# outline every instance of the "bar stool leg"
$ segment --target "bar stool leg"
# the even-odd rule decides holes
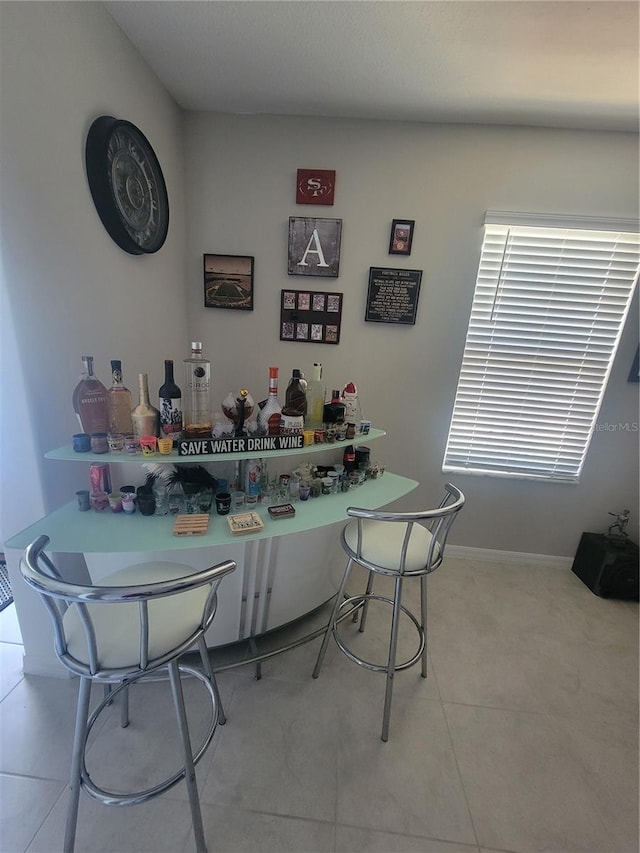
[[[212,686],[215,694],[218,710],[218,724],[222,726],[226,723],[226,717],[213,670],[204,637],[200,637],[198,641],[198,646],[204,671]]]
[[[402,584],[403,580],[401,575],[395,579],[395,589],[388,661],[387,670],[387,679],[386,686],[381,739],[384,743],[388,741],[391,706],[394,680],[399,626],[400,621],[401,609]]]
[[[424,638],[424,646],[422,654],[421,673],[423,678],[427,678],[427,575],[423,575],[420,579],[421,595],[421,622]]]
[[[181,681],[177,660],[173,659],[168,665],[170,679],[179,732],[183,747],[185,776],[191,811],[195,842],[198,853],[207,853],[206,843],[205,839],[193,760],[192,748],[190,740]]]
[[[127,684],[121,692],[121,727],[124,728],[128,727],[130,721],[129,716],[129,685]]]
[[[365,597],[360,620],[359,632],[363,633],[365,629],[366,619],[368,611],[369,602],[369,598]],[[365,596],[371,595],[373,590],[373,585],[375,574],[369,570],[367,584],[365,592]]]
[[[349,559],[338,591],[336,597],[333,609],[327,627],[325,631],[323,640],[312,675],[316,680],[320,674],[320,670],[324,660],[329,641],[335,627],[337,617],[340,606],[344,599],[344,593],[352,567],[353,561]]]
[[[89,706],[91,687],[91,679],[80,677],[75,728],[69,786],[69,802],[66,823],[63,853],[73,853],[75,842],[81,781],[81,774],[85,744],[87,733],[87,724],[89,713]]]

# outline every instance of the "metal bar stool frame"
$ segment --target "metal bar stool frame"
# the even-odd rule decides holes
[[[72,853],[75,845],[80,791],[85,790],[90,796],[106,805],[124,806],[142,803],[169,789],[184,777],[187,787],[197,853],[207,853],[195,775],[195,766],[211,742],[217,726],[226,722],[220,696],[204,639],[204,634],[214,618],[217,606],[217,590],[222,578],[236,569],[236,561],[228,560],[204,570],[158,582],[119,586],[87,586],[66,582],[44,551],[49,541],[48,536],[42,536],[26,548],[20,566],[24,581],[40,595],[53,622],[55,655],[67,669],[80,677],[69,786],[70,790],[63,853]],[[121,726],[128,725],[128,686],[150,674],[157,674],[167,669],[185,765],[164,781],[146,790],[124,794],[104,790],[92,781],[86,767],[85,754],[88,735],[101,712],[122,690]],[[149,604],[164,598],[191,592],[208,585],[210,589],[203,601],[201,618],[178,643],[156,657],[150,657],[149,636],[150,625]],[[98,637],[92,613],[97,606],[136,604],[138,608],[139,626],[139,646],[137,660],[112,669],[101,664]],[[194,754],[192,749],[182,688],[181,672],[198,679],[205,687],[212,703],[212,719],[203,741]],[[75,657],[69,650],[64,616],[74,607],[84,631],[88,661]],[[89,709],[92,682],[102,683],[106,688],[118,683],[115,689],[106,689],[104,699],[90,716]],[[179,663],[177,658],[197,644],[204,671]],[[189,568],[170,564],[176,569]]]
[[[427,678],[427,577],[441,565],[450,528],[466,502],[463,493],[454,485],[446,483],[444,496],[436,509],[414,512],[383,512],[353,507],[347,508],[347,515],[353,519],[342,529],[341,544],[348,557],[347,563],[329,622],[326,628],[313,672],[313,678],[318,678],[331,636],[346,656],[356,664],[371,671],[386,672],[386,683],[381,740],[388,741],[394,676],[396,672],[410,668],[420,660],[422,677]],[[383,665],[373,663],[355,654],[339,634],[339,625],[345,614],[352,610],[354,623],[360,614],[360,633],[365,630],[369,604],[373,599],[392,606],[392,615],[387,663]],[[405,525],[398,553],[385,563],[375,561],[375,556],[363,554],[366,544],[366,523],[380,524],[389,523]],[[396,661],[400,619],[402,612],[410,619],[418,633],[418,649],[410,658],[400,663]],[[420,578],[420,618],[402,604],[403,583],[405,578]],[[369,572],[365,592],[346,597],[346,588],[354,563],[366,569]],[[395,578],[393,598],[372,593],[375,575],[383,575]],[[415,556],[410,551],[415,526],[422,528],[421,538],[427,546],[417,568]],[[357,536],[352,536],[355,523]]]

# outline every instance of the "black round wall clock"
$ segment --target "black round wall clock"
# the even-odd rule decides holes
[[[93,122],[87,136],[85,152],[88,182],[95,206],[103,224],[114,241],[126,252],[137,255],[157,252],[164,243],[168,232],[169,214],[168,198],[162,170],[151,145],[142,132],[130,122],[102,115]]]

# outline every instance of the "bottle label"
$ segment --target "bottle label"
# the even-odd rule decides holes
[[[161,437],[169,437],[175,440],[182,438],[183,422],[183,416],[180,398],[161,398],[159,399],[160,407],[160,427]]]

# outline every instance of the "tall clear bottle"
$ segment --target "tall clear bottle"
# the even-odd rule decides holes
[[[279,367],[269,366],[269,393],[264,405],[260,410],[258,414],[258,425],[263,433],[269,435],[278,435],[280,431],[281,407],[278,398],[278,387]]]
[[[183,425],[182,396],[181,390],[174,380],[174,361],[166,359],[164,363],[165,367],[165,379],[158,392],[160,415],[160,437],[171,438],[175,442],[182,438]]]
[[[133,426],[131,414],[132,408],[132,396],[130,390],[124,386],[120,360],[111,360],[112,382],[108,392],[109,432],[113,434],[132,434]]]
[[[184,359],[185,377],[185,390],[183,401],[184,439],[210,438],[212,434],[211,391],[211,366],[209,360],[202,355],[202,342],[192,342],[191,349],[191,357]]]
[[[158,436],[159,413],[158,409],[151,405],[149,398],[148,383],[148,377],[146,373],[138,373],[139,393],[139,402],[132,412],[133,430],[135,435],[139,438],[143,436]]]
[[[305,420],[305,428],[314,430],[323,428],[325,396],[326,398],[326,387],[322,379],[322,363],[314,363],[312,378],[308,383],[307,390],[307,414]]]
[[[72,397],[72,403],[82,431],[89,434],[98,433],[107,433],[109,420],[107,388],[94,375],[93,368],[93,355],[82,356],[83,370],[80,379],[74,390]]]

